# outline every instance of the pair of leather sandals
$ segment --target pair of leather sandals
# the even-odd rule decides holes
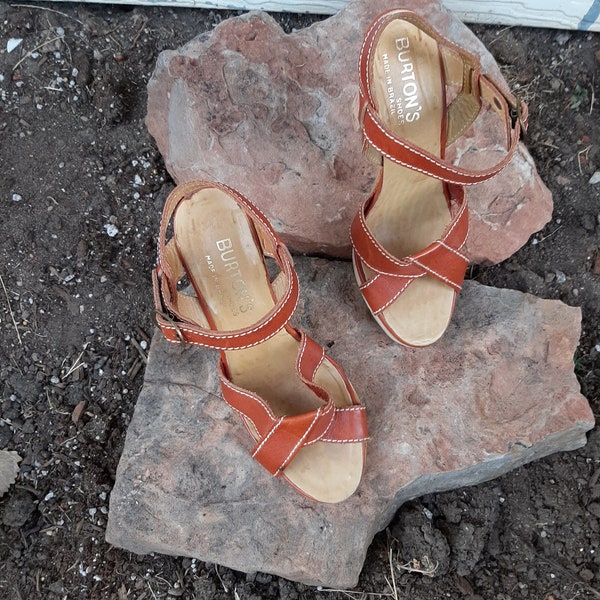
[[[482,74],[478,59],[442,37],[412,11],[394,10],[379,16],[368,29],[360,58],[360,117],[366,156],[383,167],[373,192],[357,213],[351,228],[354,271],[362,294],[374,318],[393,341],[412,347],[425,347],[440,338],[448,326],[469,261],[463,252],[469,224],[464,185],[481,182],[497,174],[512,159],[528,110],[507,91]],[[196,180],[177,186],[166,200],[160,228],[157,268],[152,273],[158,323],[166,339],[220,350],[219,375],[224,399],[240,416],[255,444],[250,454],[273,475],[284,479],[304,496],[317,501],[333,503],[346,499],[357,489],[362,476],[368,436],[365,409],[340,366],[309,336],[289,324],[298,300],[298,282],[289,251],[264,216],[249,200],[224,184]],[[501,125],[506,147],[498,164],[482,172],[463,169],[445,161],[446,148],[460,137],[483,109],[495,112]]]

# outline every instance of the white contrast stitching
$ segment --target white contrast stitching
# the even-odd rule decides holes
[[[325,358],[325,352],[323,347],[319,346],[321,350],[321,354],[320,358],[312,372],[310,381],[314,383],[315,376],[317,371],[323,362]]]
[[[280,471],[283,470],[290,460],[295,454],[297,450],[302,444],[314,426],[321,414],[321,407],[316,412],[314,417],[311,423],[304,433],[290,452],[286,458],[281,464],[279,468]]]
[[[413,281],[423,276],[425,274],[421,274],[423,275],[412,276],[412,280],[405,282],[403,286],[399,290],[387,303],[378,309],[373,310],[373,314],[377,315],[386,309],[397,300],[400,295],[404,292]]]
[[[439,240],[438,243],[442,246],[448,250],[452,252],[457,256],[466,262],[469,263],[469,259],[463,254],[456,249],[451,246],[447,244],[442,240]],[[461,246],[462,248],[462,243]]]
[[[253,453],[250,455],[254,458],[259,452],[265,444],[279,427],[283,422],[284,417],[281,417],[271,429],[268,434],[264,437]]]
[[[415,259],[414,262],[429,273],[445,282],[451,287],[457,291],[461,289],[461,287],[433,269],[421,263]]]
[[[271,419],[275,419],[274,415],[268,405],[256,394],[254,394],[235,385],[230,381],[224,377],[220,377],[221,382],[229,389],[235,392],[245,396],[261,405],[265,410]],[[224,396],[225,402],[234,408],[227,399]]]

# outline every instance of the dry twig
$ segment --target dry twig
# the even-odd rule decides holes
[[[8,308],[18,339],[20,345],[23,345],[19,330],[10,304],[10,299],[2,277],[0,274],[0,282],[4,291],[6,298]]]
[[[14,72],[23,62],[35,52],[45,46],[57,40],[64,38],[64,35],[59,35],[40,44],[31,50],[26,53],[13,67],[12,71]]]
[[[11,4],[11,7],[27,8],[52,12],[71,19],[83,26],[84,24],[83,22],[68,14],[57,10],[46,7],[32,5],[24,4]]]

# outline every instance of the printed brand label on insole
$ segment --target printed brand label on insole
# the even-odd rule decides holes
[[[396,52],[391,57],[387,52],[382,55],[385,80],[385,86],[390,113],[401,123],[412,123],[419,120],[422,108],[420,101],[420,95],[411,54],[410,39],[406,37],[400,37],[395,39]]]
[[[217,257],[204,256],[212,276],[217,295],[226,302],[234,316],[251,311],[254,307],[254,301],[249,292],[241,271],[239,261],[231,239],[226,238],[216,241]]]

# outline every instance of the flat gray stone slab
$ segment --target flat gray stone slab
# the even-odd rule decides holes
[[[111,498],[107,542],[137,553],[155,552],[189,556],[248,572],[263,571],[309,584],[348,588],[356,585],[369,544],[405,501],[426,494],[486,481],[548,454],[583,446],[594,417],[573,373],[573,356],[580,333],[580,311],[558,301],[544,300],[512,290],[501,290],[466,281],[451,328],[440,342],[426,349],[409,349],[393,344],[373,321],[358,294],[349,263],[299,257],[295,262],[300,276],[302,301],[297,312],[300,326],[321,343],[330,346],[329,353],[341,362],[367,408],[370,436],[364,477],[356,495],[338,505],[312,503],[262,469],[248,454],[252,443],[245,429],[220,396],[214,351],[171,345],[158,334],[153,339],[145,380],[128,433]]]

